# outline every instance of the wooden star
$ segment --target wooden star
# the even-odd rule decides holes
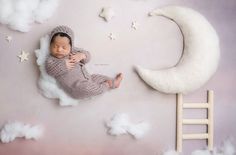
[[[11,42],[12,40],[12,36],[8,36],[10,35],[6,36],[6,38],[7,42]]]
[[[21,54],[17,56],[20,58],[20,62],[27,61],[28,59],[28,57],[29,53],[24,51],[25,50],[21,50]]]
[[[108,22],[108,21],[112,19],[112,18],[115,14],[112,8],[110,7],[106,7],[102,8],[102,9],[99,15],[100,17],[104,18],[104,20]]]
[[[109,40],[115,40],[116,38],[116,36],[112,33],[110,33],[108,37],[111,39]]]
[[[137,30],[138,26],[138,23],[135,21],[133,21],[131,27],[132,28],[136,30]]]

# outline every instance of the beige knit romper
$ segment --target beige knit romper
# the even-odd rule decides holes
[[[103,75],[95,74],[90,75],[87,71],[85,67],[85,64],[90,60],[90,56],[89,52],[86,51],[81,49],[77,49],[77,51],[72,51],[75,52],[80,52],[85,54],[86,55],[86,59],[76,64],[74,68],[70,69],[70,70],[66,68],[65,58],[59,59],[50,55],[48,57],[46,61],[46,65],[45,65],[47,73],[51,76],[54,77],[63,90],[72,97],[78,99],[82,99],[87,98],[101,94],[105,92],[110,89],[109,88],[107,84],[105,84],[106,79],[107,80],[111,80],[112,79],[108,77]]]
[[[48,57],[46,60],[45,65],[46,72],[51,76],[54,77],[62,89],[69,95],[74,98],[78,99],[82,99],[87,98],[101,94],[105,92],[110,89],[107,84],[105,84],[106,79],[107,80],[111,80],[112,79],[108,77],[103,75],[96,74],[90,75],[86,70],[85,65],[90,59],[90,55],[88,51],[74,47],[74,34],[72,30],[72,29],[67,26],[65,26],[61,25],[56,27],[51,31],[50,38],[50,42],[54,35],[60,32],[67,34],[70,38],[72,46],[72,51],[70,52],[80,52],[85,54],[86,55],[86,59],[78,63],[76,63],[75,67],[71,69],[67,69],[65,61],[68,57],[63,58],[59,59],[50,55]]]

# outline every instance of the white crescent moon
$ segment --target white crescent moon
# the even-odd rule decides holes
[[[211,77],[215,72],[217,68],[219,60],[220,54],[219,40],[216,32],[209,22],[199,13],[189,8],[182,7],[176,6],[167,6],[150,12],[150,16],[155,16],[153,15],[162,16],[171,19],[175,21],[179,27],[183,35],[184,43],[184,47],[182,56],[180,60],[177,65],[171,68],[153,71],[148,69],[145,69],[139,66],[136,66],[136,70],[140,77],[149,85],[155,89],[162,92],[167,93],[183,93],[185,94],[193,91],[199,88],[205,84]]]

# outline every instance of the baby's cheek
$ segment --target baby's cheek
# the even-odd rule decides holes
[[[50,51],[51,53],[55,51],[55,48],[51,46],[50,47]]]

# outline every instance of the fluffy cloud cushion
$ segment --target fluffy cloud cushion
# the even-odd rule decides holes
[[[33,22],[42,23],[49,19],[53,14],[55,12],[59,2],[59,0],[0,0],[0,23],[8,25],[11,29],[16,30],[23,32],[27,32],[30,30],[30,26]]]
[[[14,122],[9,122],[5,124],[0,133],[0,138],[2,142],[3,143],[7,143],[11,142],[15,140],[15,138],[20,137],[24,137],[26,139],[33,139],[37,140],[38,139],[42,136],[43,132],[43,130],[42,126],[38,125],[35,125],[33,126],[29,124],[25,124],[21,122],[16,121]]]
[[[37,64],[39,68],[40,72],[40,75],[38,83],[39,88],[44,96],[48,98],[52,98],[59,99],[59,102],[61,106],[70,106],[77,105],[80,101],[81,100],[74,99],[65,93],[59,86],[54,78],[48,75],[45,69],[45,61],[47,57],[49,54],[49,35],[46,35],[40,39],[40,49],[35,50],[35,52],[37,59]]]
[[[130,121],[129,117],[128,115],[123,113],[118,113],[120,114],[115,114],[111,120],[106,122],[106,125],[108,129],[108,134],[115,136],[126,134],[128,134],[132,135],[135,139],[139,139],[143,137],[149,131],[150,127],[149,123],[145,122],[134,123]]]
[[[221,146],[217,147],[215,147],[213,151],[208,150],[204,149],[195,150],[189,155],[235,155],[235,146],[233,144],[232,139],[229,139],[225,140]],[[174,150],[169,150],[165,151],[162,155],[182,155],[182,153],[179,153]]]

